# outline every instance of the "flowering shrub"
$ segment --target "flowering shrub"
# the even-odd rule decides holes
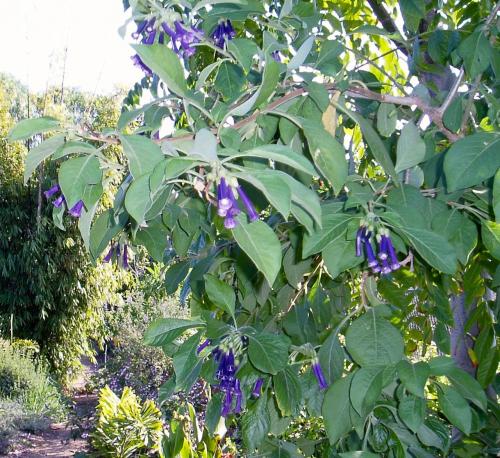
[[[499,358],[495,335],[495,293],[500,285],[500,165],[496,86],[498,70],[495,48],[499,5],[474,4],[474,9],[446,2],[341,2],[298,0],[228,2],[152,2],[139,0],[125,3],[137,25],[134,61],[145,71],[145,77],[128,95],[115,130],[100,134],[77,126],[68,128],[48,117],[23,121],[13,129],[9,138],[19,141],[39,132],[52,131],[55,135],[28,154],[29,173],[49,157],[59,166],[57,180],[69,210],[83,201],[78,225],[95,262],[119,242],[132,249],[143,245],[153,259],[168,263],[164,288],[189,304],[190,316],[157,319],[147,330],[143,339],[172,358],[174,374],[159,390],[163,399],[179,391],[189,392],[201,377],[208,395],[205,416],[206,433],[215,437],[232,433],[246,455],[385,456],[444,456],[478,449],[485,454],[496,449],[486,419],[492,416],[492,400],[485,393],[494,380]],[[415,332],[406,319],[418,307],[425,312],[418,322],[422,350],[433,345],[448,354],[425,359],[404,344]],[[325,434],[312,444],[285,432],[289,423],[316,418]],[[109,174],[122,169],[125,177],[107,211],[97,211]],[[122,162],[102,152],[103,145],[121,145],[124,156]],[[142,91],[149,91],[153,101],[137,107]]]

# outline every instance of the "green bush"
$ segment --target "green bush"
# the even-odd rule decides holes
[[[43,416],[57,420],[64,418],[66,411],[62,396],[45,369],[40,363],[37,364],[27,352],[13,347],[9,342],[0,339],[0,400],[6,400],[18,403],[27,414]]]
[[[95,431],[92,436],[92,444],[100,456],[119,458],[127,458],[139,453],[147,453],[159,450],[163,427],[160,412],[151,399],[142,403],[136,394],[129,387],[125,387],[120,399],[109,387],[105,387],[100,392],[98,408],[98,422]]]

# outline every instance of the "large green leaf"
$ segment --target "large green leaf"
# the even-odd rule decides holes
[[[493,187],[493,208],[495,216],[496,222],[500,224],[500,168],[495,175]]]
[[[261,396],[254,405],[250,407],[241,420],[242,438],[247,450],[252,451],[259,446],[266,437],[269,431],[271,424],[269,409],[267,407],[267,396]]]
[[[475,78],[478,75],[486,70],[489,65],[491,52],[493,52],[489,41],[483,31],[476,31],[460,43],[458,48],[458,52],[463,59],[464,65],[467,72],[471,78]]]
[[[494,175],[500,166],[500,154],[498,154],[500,146],[500,136],[496,133],[488,133],[482,132],[470,135],[454,143],[445,155],[444,164],[444,171],[446,178],[446,182],[448,191],[453,191],[469,187],[478,184]]]
[[[427,363],[423,362],[418,362],[414,364],[404,360],[398,363],[397,368],[399,376],[405,388],[411,393],[422,398],[425,396],[424,389],[425,385],[430,374],[430,369]]]
[[[297,170],[314,176],[316,172],[310,162],[303,156],[296,153],[289,147],[281,145],[268,144],[270,145],[264,145],[242,152],[235,153],[228,159],[237,158],[243,158],[256,157],[271,160],[288,165]]]
[[[328,384],[331,384],[341,377],[344,369],[344,364],[345,358],[343,349],[336,334],[332,332],[322,345],[318,353],[318,358]],[[304,323],[299,323],[299,328],[302,324]]]
[[[233,317],[235,312],[236,295],[232,287],[209,273],[204,276],[205,282],[205,286],[206,292],[211,302],[224,311],[228,313]]]
[[[259,50],[255,42],[255,41],[245,38],[235,38],[228,42],[228,51],[232,53],[236,58],[246,73],[250,70],[254,56],[258,54]]]
[[[258,369],[263,372],[269,373],[274,375],[286,367],[288,358],[288,352],[290,345],[290,341],[286,335],[282,334],[273,334],[266,332],[262,332],[256,335],[249,335],[248,355],[252,364]]]
[[[336,193],[340,192],[346,180],[348,172],[347,163],[343,146],[329,133],[320,125],[311,120],[303,119],[302,124],[303,131],[308,143],[311,156],[316,166],[323,176],[327,178]]]
[[[73,206],[82,198],[87,185],[95,184],[102,181],[102,172],[99,161],[96,156],[84,156],[74,158],[64,161],[59,170],[58,181],[69,209]]]
[[[188,90],[184,70],[176,53],[164,45],[158,44],[149,45],[139,44],[132,46],[139,55],[144,63],[166,83],[168,89],[180,96],[187,96]]]
[[[423,423],[425,415],[426,407],[426,403],[424,399],[414,396],[410,395],[402,398],[399,404],[398,409],[398,415],[408,428],[409,428],[414,432],[418,431]]]
[[[94,223],[91,227],[90,232],[89,250],[94,262],[106,248],[111,240],[123,229],[129,218],[127,212],[121,212],[116,218],[113,210],[109,209],[98,216]]]
[[[151,207],[152,203],[150,193],[150,174],[146,174],[135,178],[127,190],[124,202],[126,210],[139,225],[144,223],[146,213]]]
[[[137,233],[135,239],[136,243],[143,245],[148,251],[148,252],[153,259],[158,262],[163,262],[165,251],[167,247],[167,243],[168,229],[159,219],[148,222],[147,227],[142,227]]]
[[[160,163],[164,157],[159,146],[145,136],[139,135],[121,135],[120,137],[124,152],[129,161],[130,172],[134,178],[137,178],[153,171],[156,165]]]
[[[193,335],[183,343],[173,357],[173,365],[176,377],[175,378],[176,385],[175,387],[175,391],[190,391],[193,385],[199,377],[203,361],[197,356],[197,348],[199,343],[199,339],[198,335]]]
[[[363,262],[363,257],[356,256],[355,244],[354,241],[348,241],[338,238],[327,245],[322,251],[322,257],[329,274],[334,279],[344,271],[356,266]]]
[[[266,61],[262,78],[262,82],[260,87],[258,91],[258,96],[255,102],[255,107],[259,107],[262,103],[266,102],[273,92],[276,91],[280,76],[280,66],[273,58],[269,57]]]
[[[15,141],[24,140],[32,136],[37,133],[41,133],[54,130],[60,129],[60,121],[52,117],[41,117],[37,118],[26,119],[19,122],[11,129],[8,135],[8,139],[11,141]]]
[[[219,67],[215,81],[214,86],[217,91],[223,95],[224,99],[231,101],[238,97],[245,82],[245,77],[242,68],[238,65],[225,61]]]
[[[438,391],[438,401],[443,413],[451,423],[466,434],[470,433],[472,422],[472,416],[471,409],[466,400],[454,389],[445,385],[440,385]]]
[[[468,399],[481,409],[486,412],[487,406],[487,398],[485,393],[478,381],[464,370],[454,367],[446,375],[454,387],[464,398]],[[496,350],[492,349],[493,353]]]
[[[381,318],[372,309],[353,322],[347,331],[345,338],[347,350],[355,362],[363,367],[386,366],[391,364],[395,364],[402,359],[404,351],[404,344],[403,339],[399,331],[387,321]]]
[[[302,400],[302,394],[300,382],[298,376],[291,367],[288,367],[273,376],[273,385],[277,404],[283,416],[288,416],[296,414],[299,402]]]
[[[336,381],[326,392],[323,403],[322,410],[326,431],[330,444],[334,445],[338,440],[352,429],[352,424],[350,412],[351,407],[350,396],[349,398],[352,374]]]
[[[275,233],[267,224],[260,220],[255,221],[251,223],[247,223],[244,217],[239,217],[237,227],[232,230],[235,240],[242,249],[264,275],[271,288],[281,268],[281,262],[282,258],[280,242]]]
[[[482,225],[482,236],[483,242],[486,247],[493,257],[500,260],[500,224],[493,221],[484,221]]]
[[[206,325],[204,321],[192,319],[192,320],[173,318],[161,318],[152,323],[145,333],[144,336],[144,341],[147,345],[156,346],[163,346],[168,344],[181,335],[188,329],[204,327]]]
[[[392,104],[385,103],[381,103],[377,112],[377,129],[382,136],[386,137],[390,137],[396,129],[397,117],[398,113],[396,107]]]
[[[426,9],[425,2],[424,0],[399,0],[400,9],[403,16],[405,25],[410,31],[415,32],[417,31],[421,20],[424,18]]]
[[[420,137],[419,130],[413,122],[408,122],[402,130],[397,145],[397,159],[395,168],[396,172],[400,172],[415,166],[422,162],[425,157],[426,151],[426,146],[424,140]]]
[[[57,135],[46,140],[34,148],[31,149],[28,153],[25,160],[24,183],[26,184],[29,179],[38,166],[42,162],[49,157],[60,147],[64,144],[65,135]]]
[[[351,383],[350,392],[350,397],[351,403],[356,412],[364,418],[373,408],[381,394],[383,386],[383,374],[384,368],[374,367],[370,367],[368,368],[361,368],[355,372]]]

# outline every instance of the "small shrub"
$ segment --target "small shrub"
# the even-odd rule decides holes
[[[146,400],[143,404],[130,387],[125,387],[120,398],[107,386],[100,391],[98,409],[98,422],[95,431],[92,435],[92,444],[100,456],[119,458],[125,458],[133,456],[138,453],[147,453],[159,450],[163,427],[160,412],[152,400]]]
[[[13,347],[9,342],[0,339],[0,399],[12,401],[21,405],[25,413],[34,415],[45,416],[54,419],[62,419],[65,415],[66,411],[61,394],[50,378],[42,365],[36,363],[26,350]]]

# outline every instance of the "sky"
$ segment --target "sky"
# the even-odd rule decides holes
[[[130,35],[135,26],[130,22],[125,39],[120,36],[118,29],[125,23],[128,16],[123,12],[122,0],[19,0],[14,2],[0,0],[0,34],[2,38],[0,66],[0,72],[5,72],[14,76],[33,91],[44,91],[47,85],[61,85],[65,59],[64,86],[77,88],[93,93],[111,93],[116,86],[131,86],[143,76],[140,70],[133,66],[130,57],[133,53]]]

